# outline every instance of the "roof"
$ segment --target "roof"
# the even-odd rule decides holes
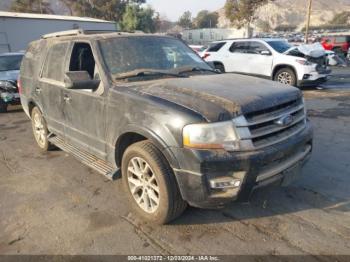
[[[61,20],[82,22],[86,22],[107,23],[111,23],[115,24],[115,22],[100,19],[85,17],[68,16],[58,15],[40,14],[26,13],[22,13],[10,12],[0,11],[0,17],[11,18],[35,19],[52,20]]]
[[[231,39],[226,39],[214,41],[211,43],[218,43],[228,41],[253,41],[251,40],[256,41],[266,41],[264,42],[270,41],[268,42],[273,41],[286,41],[285,39],[281,38],[233,38]]]

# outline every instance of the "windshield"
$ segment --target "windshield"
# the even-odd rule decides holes
[[[20,68],[21,63],[23,55],[11,55],[9,56],[0,56],[0,71],[4,71],[19,70]]]
[[[119,37],[99,40],[101,52],[110,73],[115,77],[139,70],[152,71],[154,72],[159,71],[163,73],[166,72],[171,72],[175,73],[184,68],[200,68],[210,70],[211,68],[196,54],[186,45],[182,42],[176,39],[166,37],[135,36],[131,37]]]
[[[283,53],[292,47],[292,45],[291,45],[286,41],[266,41],[274,50],[280,53]]]

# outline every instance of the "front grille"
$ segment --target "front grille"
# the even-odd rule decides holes
[[[304,104],[302,98],[299,98],[273,107],[249,113],[244,116],[234,119],[238,134],[242,142],[243,148],[250,149],[258,149],[278,143],[296,134],[304,129],[306,124],[306,118]],[[288,117],[288,123],[283,121]]]

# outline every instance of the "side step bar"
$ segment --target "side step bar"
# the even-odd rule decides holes
[[[92,154],[82,150],[68,143],[67,143],[61,138],[57,136],[54,136],[49,138],[49,142],[56,146],[62,150],[70,154],[79,160],[79,161],[93,169],[106,177],[110,180],[112,180],[116,179],[120,170],[115,168],[109,163],[92,155]]]

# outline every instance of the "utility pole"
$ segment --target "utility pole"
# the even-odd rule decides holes
[[[308,10],[307,17],[306,29],[305,38],[305,43],[308,44],[309,31],[310,23],[311,16],[312,4],[312,0],[309,0]]]

